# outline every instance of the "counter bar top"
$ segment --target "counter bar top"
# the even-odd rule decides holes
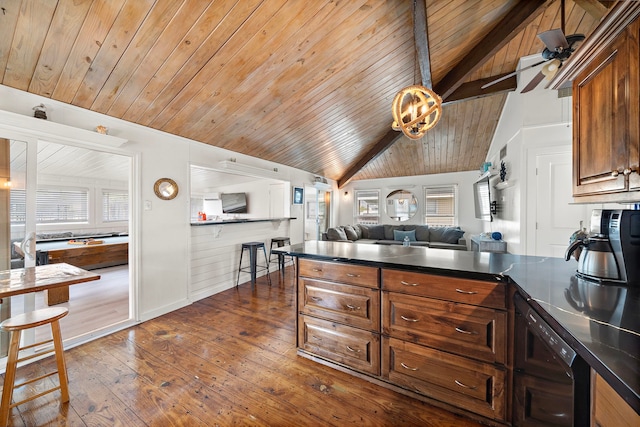
[[[241,218],[235,219],[215,220],[193,221],[191,222],[191,226],[219,225],[226,224],[246,223],[251,222],[267,222],[274,221],[293,220],[297,219],[294,217],[286,217],[282,218]]]
[[[575,276],[577,264],[575,260],[506,254],[412,247],[318,241],[310,241],[303,243],[274,249],[273,253],[283,253],[297,257],[368,265],[383,268],[393,268],[484,280],[509,280],[516,285],[519,291],[560,336],[572,346],[580,356],[618,392],[636,412],[640,413],[640,286],[624,286],[602,285],[580,279]]]

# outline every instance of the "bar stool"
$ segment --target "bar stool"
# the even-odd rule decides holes
[[[51,307],[18,315],[5,320],[0,325],[0,329],[11,333],[2,397],[0,408],[0,426],[6,426],[12,408],[57,390],[61,390],[61,398],[63,403],[69,401],[68,381],[63,351],[59,320],[68,314],[68,309],[64,307]],[[19,362],[31,359],[49,353],[55,353],[57,370],[16,385],[15,380],[17,366]],[[59,385],[15,403],[11,403],[14,389],[42,380],[56,374],[58,375]],[[51,324],[52,339],[20,347],[21,335],[22,331],[44,325]],[[20,357],[20,351],[29,349],[53,342],[53,349],[34,353]]]
[[[273,263],[272,256],[273,256],[272,252],[275,244],[277,248],[282,247],[286,245],[290,245],[290,237],[277,237],[271,239],[270,249],[269,256],[269,263]],[[284,271],[286,258],[284,258],[288,256],[295,270],[295,264],[294,257],[283,254],[274,254],[277,255],[278,268],[281,273],[284,274]]]
[[[242,244],[236,287],[238,286],[240,274],[242,272],[250,272],[252,286],[254,286],[256,281],[256,272],[267,270],[267,278],[269,285],[271,285],[271,281],[269,273],[269,265],[264,242],[249,242]],[[242,261],[244,250],[249,250],[250,264],[248,267],[242,267]],[[257,253],[259,248],[262,248],[265,260],[265,265],[257,265]]]

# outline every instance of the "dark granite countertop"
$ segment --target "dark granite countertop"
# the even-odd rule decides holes
[[[283,247],[273,250],[299,257],[355,263],[386,268],[399,268],[468,278],[509,280],[516,285],[519,291],[560,336],[572,346],[636,411],[640,414],[640,286],[625,286],[601,285],[579,279],[575,275],[577,264],[573,259],[567,262],[563,259],[427,248],[317,241],[311,241],[301,244]]]

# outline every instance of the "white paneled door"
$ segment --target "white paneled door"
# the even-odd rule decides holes
[[[572,204],[572,155],[569,147],[565,152],[557,149],[541,149],[535,153],[535,167],[537,172],[535,182],[536,202],[532,210],[535,210],[535,253],[529,254],[539,256],[563,257],[567,248],[571,234],[580,228],[581,223],[588,228],[589,211],[584,205]]]

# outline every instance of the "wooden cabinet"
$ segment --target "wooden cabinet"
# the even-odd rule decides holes
[[[592,370],[592,426],[597,427],[637,427],[640,423],[640,415],[632,409],[601,376],[596,374]]]
[[[299,354],[340,369],[356,373],[377,383],[422,400],[443,403],[453,410],[457,407],[462,413],[495,423],[509,422],[509,370],[507,336],[508,321],[507,286],[497,278],[493,281],[474,280],[336,262],[303,259],[298,260],[297,301],[297,345]]]
[[[638,45],[640,24],[637,18],[601,49],[588,63],[583,65],[573,81],[573,195],[580,201],[636,201],[640,199],[640,174],[640,79]]]
[[[507,319],[506,284],[499,282],[474,280],[387,269],[382,270],[382,317],[383,333],[382,356],[382,376],[390,381],[422,394],[499,421],[508,421],[508,384]]]
[[[368,374],[379,375],[380,371],[380,304],[379,269],[373,267],[300,259],[299,264],[298,289],[298,348],[304,351]]]

